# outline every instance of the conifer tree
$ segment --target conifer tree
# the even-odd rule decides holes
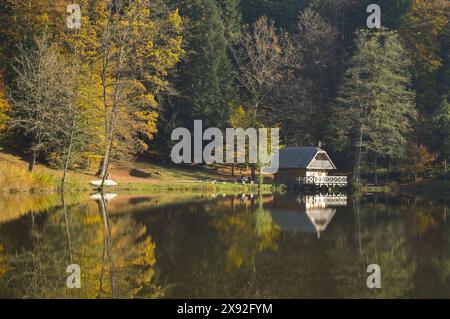
[[[450,95],[444,99],[434,117],[434,134],[438,149],[440,150],[440,154],[443,159],[450,160]]]
[[[410,68],[411,64],[401,40],[396,32],[384,30],[375,32],[360,30],[357,34],[357,50],[351,60],[351,65],[346,74],[338,99],[334,121],[334,130],[340,138],[356,148],[355,157],[354,176],[358,181],[360,174],[360,169],[363,163],[363,155],[369,156],[376,170],[378,163],[382,159],[388,161],[402,159],[406,151],[408,140],[408,136],[412,130],[416,112],[414,100],[415,94],[410,88],[411,83]]]
[[[228,122],[233,76],[231,61],[227,53],[227,41],[225,37],[225,28],[220,16],[219,10],[213,0],[188,0],[183,3],[182,13],[188,20],[188,25],[185,37],[187,44],[187,54],[185,63],[180,67],[176,87],[180,94],[179,105],[189,114],[186,125],[192,125],[192,119],[202,119],[207,126],[222,127]]]
[[[229,43],[233,45],[238,41],[239,34],[241,30],[241,22],[242,18],[241,11],[241,0],[215,0],[220,11],[221,16],[224,24],[226,37]]]

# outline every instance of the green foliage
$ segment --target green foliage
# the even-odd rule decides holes
[[[194,119],[203,119],[205,127],[223,128],[229,125],[279,127],[284,145],[312,145],[322,141],[325,148],[331,152],[339,168],[349,168],[360,136],[363,142],[359,165],[367,170],[391,166],[401,167],[408,145],[422,145],[442,158],[448,158],[450,146],[448,112],[450,80],[450,6],[448,0],[380,0],[383,30],[355,31],[366,28],[367,8],[371,0],[154,0],[114,1],[119,6],[130,4],[119,14],[109,11],[109,1],[93,0],[80,0],[83,27],[76,32],[66,29],[66,2],[62,0],[4,0],[0,4],[0,128],[3,136],[21,152],[30,142],[30,137],[19,131],[11,131],[9,124],[23,115],[9,98],[9,92],[28,91],[17,86],[17,76],[12,67],[18,56],[17,45],[32,51],[34,37],[47,34],[57,55],[62,56],[55,65],[77,66],[74,104],[66,109],[78,110],[73,158],[69,162],[71,167],[88,167],[105,156],[109,144],[112,149],[111,156],[114,160],[145,152],[149,148],[167,159],[171,148],[170,134],[177,127],[192,128]],[[67,153],[70,127],[64,124],[65,130],[49,143],[48,151],[38,152],[39,160],[62,164]],[[250,48],[267,49],[273,59],[264,59],[264,54],[252,54],[257,62],[241,58],[240,54]],[[251,75],[258,88],[251,93],[241,79]],[[264,41],[255,35],[271,34]],[[256,31],[244,25],[256,26]]]
[[[349,143],[365,154],[379,159],[392,160],[401,160],[407,151],[408,137],[412,132],[416,112],[414,101],[414,93],[411,89],[410,60],[400,38],[396,32],[384,30],[373,32],[360,30],[357,35],[357,50],[351,60],[351,65],[346,74],[337,102],[337,106],[335,110],[335,120],[333,125],[338,137],[334,142],[337,148],[344,148]]]
[[[231,96],[231,87],[233,80],[232,68],[230,60],[227,54],[227,41],[225,37],[225,29],[217,8],[212,0],[191,0],[186,3],[181,12],[188,17],[190,24],[186,38],[189,48],[186,65],[182,66],[180,72],[181,84],[179,88],[181,93],[181,103],[193,111],[192,118],[197,119],[202,119],[207,126],[223,127],[227,121],[229,112],[228,107]]]
[[[239,34],[241,30],[241,22],[242,18],[241,9],[241,0],[215,0],[216,4],[220,10],[220,14],[224,24],[226,37],[230,44],[235,44],[238,40]]]
[[[440,155],[445,159],[450,159],[450,96],[444,99],[434,118],[434,126],[435,138],[437,143],[438,149],[442,150]]]
[[[293,30],[296,28],[297,20],[297,15],[300,10],[306,8],[310,1],[308,0],[244,0],[242,3],[243,18],[245,23],[249,23],[250,24],[256,22],[260,17],[265,15],[274,19],[279,27],[288,30]]]
[[[205,127],[225,127],[229,117],[232,98],[234,75],[233,67],[228,52],[230,41],[236,37],[236,23],[235,19],[239,18],[233,12],[236,8],[236,4],[232,1],[221,4],[220,11],[214,0],[187,0],[180,2],[180,13],[185,21],[183,38],[186,53],[184,59],[172,77],[172,83],[173,89],[168,98],[163,100],[163,110],[159,119],[158,126],[159,133],[156,139],[157,146],[165,158],[170,155],[170,138],[172,130],[177,127],[183,127],[192,128],[194,119],[202,119]]]

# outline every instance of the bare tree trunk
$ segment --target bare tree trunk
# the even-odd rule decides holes
[[[102,190],[105,182],[108,177],[108,172],[113,144],[114,137],[117,119],[118,110],[121,91],[121,87],[122,75],[120,71],[115,76],[114,96],[111,113],[109,118],[107,114],[105,116],[108,118],[105,118],[106,122],[105,124],[107,129],[107,144],[103,160],[103,165],[101,174],[102,178],[102,183],[99,188]],[[120,70],[124,63],[123,48],[121,46],[120,51],[118,58],[118,69]],[[107,101],[105,96],[105,112],[107,112]]]
[[[72,121],[70,137],[69,142],[68,149],[64,166],[63,174],[61,182],[61,188],[62,192],[64,192],[66,184],[67,174],[68,169],[72,155],[72,151],[74,136],[75,127],[76,123],[75,120],[75,116],[73,116]]]
[[[105,177],[107,174],[107,173],[109,166],[109,162],[111,147],[110,138],[108,137],[107,145],[105,151],[101,164],[102,166],[100,174],[101,177]]]
[[[259,173],[258,188],[258,193],[261,194],[261,190],[263,182],[262,168],[259,168]]]
[[[119,93],[118,88],[116,88],[116,95],[114,104],[113,109],[111,113],[112,119],[110,124],[109,125],[109,132],[108,136],[107,145],[103,161],[102,174],[102,183],[100,187],[99,186],[100,190],[103,190],[104,184],[106,180],[108,177],[108,173],[111,156],[111,154],[113,143],[116,123],[118,108],[118,103]]]
[[[102,70],[102,78],[103,96],[104,112],[105,135],[107,139],[107,144],[104,155],[100,164],[99,169],[97,173],[100,177],[104,177],[106,173],[107,167],[107,156],[109,153],[109,136],[110,132],[109,121],[109,113],[108,108],[109,108],[107,96],[107,87],[106,70],[108,65],[107,62],[107,58],[108,54],[105,51],[104,56]]]
[[[116,123],[118,108],[118,102],[114,102],[113,110],[112,110],[111,114],[112,118],[111,122],[109,126],[110,127],[110,131],[108,135],[107,145],[105,153],[103,160],[102,175],[102,182],[99,188],[99,190],[103,191],[105,181],[108,179],[108,173],[111,156],[111,152],[112,150]],[[116,95],[116,97],[118,101],[118,98],[119,92],[117,90]]]
[[[354,180],[357,182],[361,181],[360,180],[360,173],[361,159],[362,139],[362,127],[361,127],[359,132],[359,136],[358,141],[356,147],[355,163],[354,172]]]
[[[375,154],[374,163],[374,183],[377,187],[378,183],[378,176],[377,172],[378,164],[378,156],[379,155]]]
[[[34,166],[36,162],[37,155],[37,151],[36,150],[32,150],[32,156],[30,157],[28,169],[29,172],[32,172],[34,168]]]

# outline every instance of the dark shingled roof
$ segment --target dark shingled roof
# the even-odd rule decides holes
[[[317,152],[322,151],[322,149],[315,147],[290,147],[279,150],[279,168],[306,168],[310,164]]]

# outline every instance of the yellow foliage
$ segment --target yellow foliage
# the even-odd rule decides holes
[[[0,244],[0,277],[2,277],[5,273],[6,275],[7,269],[7,259],[5,255],[4,254],[4,248],[2,244]]]
[[[83,219],[83,223],[85,226],[89,226],[98,225],[102,223],[102,218],[100,214],[86,214]]]
[[[10,110],[10,106],[9,102],[7,98],[6,90],[3,84],[3,79],[0,72],[0,130],[2,130],[6,128],[5,124],[8,119],[9,119],[8,114]]]
[[[168,87],[167,77],[170,71],[180,60],[183,54],[181,33],[182,27],[182,19],[177,8],[164,14],[153,12],[152,0],[136,0],[124,7],[123,13],[110,15],[109,1],[95,0],[80,0],[76,2],[81,7],[81,28],[77,30],[69,30],[66,25],[68,1],[63,0],[5,0],[9,9],[7,14],[0,12],[0,36],[8,41],[2,46],[0,55],[9,55],[18,43],[23,43],[34,35],[45,31],[67,60],[79,66],[76,93],[80,110],[87,111],[88,116],[84,119],[83,132],[92,137],[86,152],[90,155],[103,155],[107,139],[108,122],[112,122],[111,111],[112,105],[118,92],[120,108],[117,120],[125,122],[118,124],[117,137],[113,142],[114,154],[131,154],[144,150],[156,132],[156,122],[158,118],[158,105],[156,96]],[[115,76],[119,67],[116,58],[120,50],[126,50],[130,47],[134,48],[126,54],[124,65],[133,60],[126,78],[117,83]],[[9,107],[4,90],[0,85],[0,130],[4,125]],[[125,30],[127,34],[127,43],[120,45],[120,35]],[[107,66],[104,74],[103,69],[105,60]],[[112,28],[113,32],[107,32]]]
[[[406,167],[409,172],[413,173],[416,178],[425,171],[432,163],[436,161],[437,157],[436,153],[431,153],[426,146],[420,145],[412,145],[409,150],[409,161]]]
[[[167,78],[169,70],[179,62],[183,53],[181,33],[182,20],[177,9],[165,15],[152,15],[150,0],[137,0],[125,7],[121,15],[114,14],[110,17],[107,3],[99,0],[80,0],[82,11],[82,29],[75,32],[67,31],[64,35],[64,43],[70,52],[80,55],[82,63],[86,64],[85,71],[92,76],[81,83],[80,103],[100,112],[92,117],[92,122],[87,126],[94,128],[99,139],[93,142],[101,151],[106,142],[106,132],[112,121],[111,112],[113,104],[119,105],[115,135],[113,146],[115,155],[127,155],[145,150],[156,132],[156,124],[158,113],[156,96],[168,86]],[[125,60],[133,59],[133,68],[139,69],[139,74],[132,74],[125,80],[116,77],[118,70],[125,67],[127,61],[120,64],[114,59],[119,54],[125,54]],[[117,36],[122,32],[127,34],[125,46]],[[108,28],[115,29],[111,34],[107,33]],[[128,42],[134,49],[128,52]],[[103,85],[107,88],[103,92]],[[105,74],[102,80],[103,70]]]
[[[407,40],[409,41],[415,52],[426,68],[430,71],[435,70],[442,66],[442,60],[440,56],[441,36],[443,35],[444,29],[447,25],[450,17],[450,2],[447,0],[414,0],[411,9],[406,18],[407,23],[403,31]]]
[[[63,0],[6,0],[9,10],[5,15],[1,17],[2,25],[2,32],[6,32],[8,41],[17,42],[21,42],[31,35],[45,31],[53,35],[60,35],[66,27],[66,13],[67,1]]]

